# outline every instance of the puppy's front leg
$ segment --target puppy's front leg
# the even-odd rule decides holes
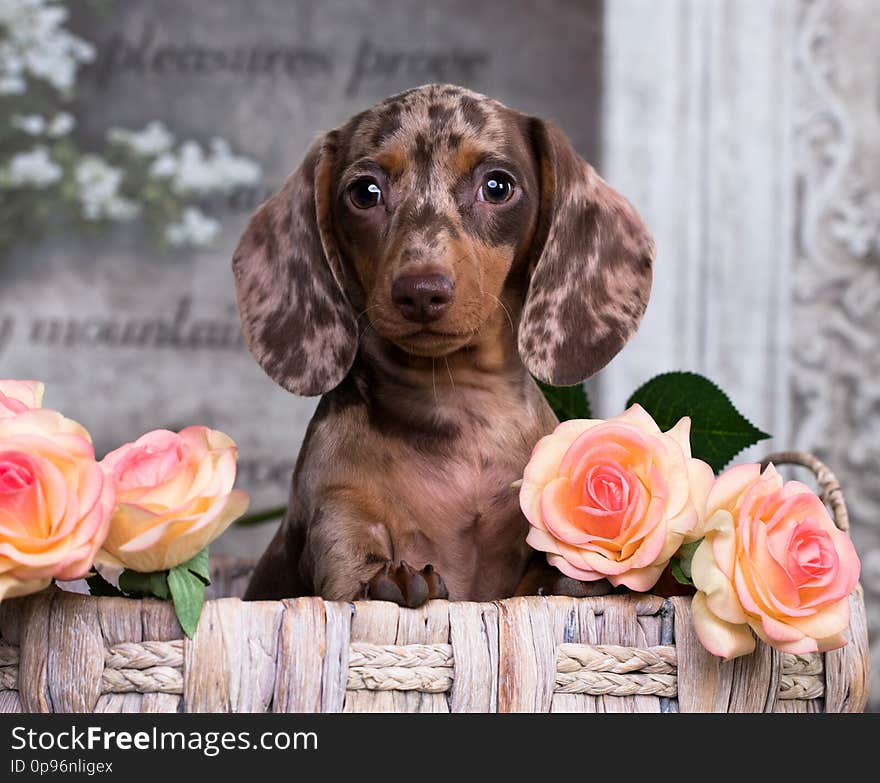
[[[305,555],[308,559],[316,593],[328,600],[348,600],[369,599],[390,601],[403,606],[416,607],[430,599],[449,597],[441,576],[428,564],[418,570],[404,561],[396,562],[391,531],[367,497],[355,491],[340,490],[325,498],[308,529]]]

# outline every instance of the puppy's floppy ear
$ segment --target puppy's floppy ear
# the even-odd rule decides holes
[[[518,349],[529,371],[543,381],[555,385],[577,384],[602,368],[620,350],[636,330],[646,307],[651,288],[654,244],[649,231],[633,207],[603,181],[589,164],[579,157],[564,134],[551,123],[531,117],[530,129],[540,176],[540,211],[530,260],[533,266],[518,333]]]
[[[312,145],[300,166],[292,173],[278,193],[263,204],[250,221],[234,253],[233,268],[243,333],[248,347],[267,374],[283,387],[294,393],[308,396],[322,394],[335,387],[346,375],[352,364],[357,346],[357,329],[353,311],[343,291],[342,269],[333,234],[330,215],[331,173],[337,135],[331,131]]]

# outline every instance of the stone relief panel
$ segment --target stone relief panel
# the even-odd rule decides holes
[[[849,504],[854,540],[861,557],[874,672],[880,671],[880,412],[880,21],[870,0],[841,4],[820,0],[806,0],[799,5],[795,59],[797,112],[795,118],[797,216],[792,274],[791,421],[794,447],[815,452],[838,474]],[[870,709],[880,710],[880,677],[872,680]]]
[[[670,0],[664,3],[618,0],[605,6],[602,175],[633,200],[653,229],[658,246],[654,292],[639,334],[597,379],[599,412],[613,414],[634,387],[656,373],[671,369],[695,370],[717,380],[746,415],[775,437],[737,456],[736,461],[758,460],[771,450],[801,449],[817,454],[838,474],[849,502],[853,538],[861,556],[875,672],[880,670],[880,381],[880,19],[871,0],[837,3],[824,0]],[[870,710],[880,710],[880,677],[874,677]]]

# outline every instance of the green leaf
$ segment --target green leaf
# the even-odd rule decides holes
[[[676,558],[672,558],[670,561],[670,571],[675,579],[680,583],[689,586],[693,586],[693,582],[689,575],[685,574],[680,561]]]
[[[738,412],[726,394],[714,383],[702,375],[688,372],[671,372],[656,376],[639,388],[626,403],[627,408],[638,402],[653,418],[662,431],[672,428],[684,415],[691,418],[691,445],[693,457],[705,460],[718,474],[734,456],[745,448],[771,436],[757,428]]]
[[[154,596],[164,600],[170,597],[166,571],[143,573],[125,569],[118,580],[120,588],[125,594],[143,596]]]
[[[176,567],[186,569],[198,577],[207,585],[211,584],[209,565],[209,554],[208,547],[206,547],[189,560]]]
[[[689,580],[692,577],[691,568],[693,556],[702,542],[702,539],[681,546],[675,556],[680,564],[682,571]]]
[[[168,584],[173,602],[175,613],[181,626],[187,637],[192,638],[197,627],[204,601],[206,585],[202,578],[183,565],[171,569],[168,573]]]
[[[234,524],[242,526],[247,526],[261,523],[283,517],[287,511],[287,506],[279,506],[259,511],[240,517]]]
[[[592,418],[591,407],[584,386],[580,384],[569,386],[552,386],[535,379],[538,385],[560,422],[575,419],[587,419]]]
[[[85,580],[89,588],[90,594],[94,596],[107,597],[119,597],[124,594],[112,584],[104,578],[101,574],[96,572]]]

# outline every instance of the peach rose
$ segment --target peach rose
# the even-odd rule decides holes
[[[0,380],[0,418],[7,418],[28,410],[41,408],[44,392],[44,384],[34,381],[6,380]]]
[[[144,572],[153,572],[172,568],[190,559],[220,535],[232,522],[246,511],[249,501],[246,492],[233,489],[236,473],[237,446],[226,434],[200,426],[193,426],[176,433],[165,430],[152,431],[106,455],[100,464],[116,486],[118,504],[112,516],[110,532],[98,557],[101,564]]]
[[[40,409],[21,411],[6,417],[0,416],[0,599],[36,592],[49,585],[52,579],[68,580],[80,578],[88,572],[107,534],[114,498],[112,482],[107,481],[95,457],[88,433],[78,424],[54,411]],[[4,383],[3,398],[21,401],[20,397]],[[36,397],[26,399],[27,404],[39,404],[39,392],[35,388]]]
[[[746,464],[729,469],[717,479],[707,501],[708,515],[704,539],[693,556],[691,575],[698,591],[692,602],[693,623],[703,645],[714,654],[728,659],[754,651],[755,641],[750,629],[762,640],[785,653],[823,652],[846,644],[843,633],[849,625],[849,595],[859,579],[860,562],[848,535],[836,527],[820,498],[799,481],[784,482],[771,464],[762,474],[758,464]]]
[[[548,553],[548,561],[565,574],[576,579],[589,581],[606,578],[614,585],[624,585],[636,591],[647,591],[656,583],[670,559],[684,541],[690,540],[702,522],[706,499],[714,477],[711,468],[705,462],[692,458],[689,440],[690,418],[684,417],[665,434],[638,403],[624,413],[609,420],[572,420],[561,423],[553,433],[539,440],[526,467],[520,493],[520,505],[531,526],[527,540],[532,547]]]

